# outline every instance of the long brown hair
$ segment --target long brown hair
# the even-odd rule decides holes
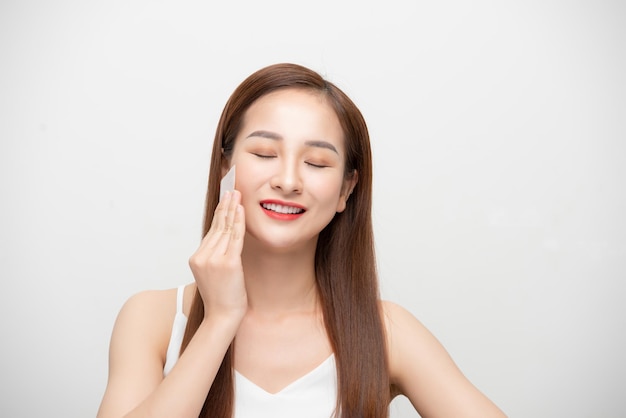
[[[213,146],[205,208],[203,236],[208,232],[219,197],[219,182],[221,177],[222,159],[230,156],[246,111],[255,100],[273,91],[288,88],[308,89],[322,93],[336,112],[344,133],[346,153],[346,178],[357,173],[358,181],[344,211],[336,214],[333,220],[320,232],[315,257],[316,280],[326,329],[335,357],[338,381],[337,416],[343,418],[387,418],[390,398],[390,387],[386,356],[385,333],[381,317],[371,218],[372,194],[372,165],[368,131],[364,118],[354,103],[338,88],[310,69],[294,64],[276,64],[257,71],[238,86],[226,104],[217,127]],[[233,414],[234,396],[234,349],[231,343],[205,401],[200,417],[231,418]],[[196,291],[181,349],[185,349],[203,319],[204,308],[200,294]]]

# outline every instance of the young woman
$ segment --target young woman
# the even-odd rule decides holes
[[[343,92],[311,70],[292,64],[279,64],[256,71],[237,88],[226,105],[217,128],[211,162],[202,242],[189,261],[196,282],[172,290],[142,292],[130,298],[120,311],[111,337],[109,380],[97,417],[216,417],[387,418],[389,401],[398,394],[406,395],[422,417],[503,417],[503,413],[466,379],[437,340],[412,315],[399,306],[379,299],[371,221],[372,169],[369,138],[365,121],[356,106]],[[235,165],[237,188],[218,201],[220,180]]]

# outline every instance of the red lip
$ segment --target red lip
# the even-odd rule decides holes
[[[303,206],[303,205],[291,202],[287,202],[279,200],[271,199],[267,199],[269,200],[264,200],[259,203],[264,204],[277,204],[277,205],[293,207],[298,208],[305,210],[307,209]]]
[[[264,200],[260,202],[262,210],[264,211],[267,216],[273,219],[284,221],[289,221],[297,219],[305,213],[306,209],[305,207],[299,204],[291,202],[287,202],[278,200]],[[267,209],[262,206],[264,204],[272,204],[291,207],[302,209],[302,212],[296,213],[281,213],[277,212]]]

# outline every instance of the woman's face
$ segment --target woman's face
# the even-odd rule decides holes
[[[236,165],[236,187],[242,194],[242,203],[245,210],[247,235],[268,246],[285,249],[292,249],[302,246],[315,246],[318,234],[332,219],[336,212],[344,211],[347,197],[357,180],[345,180],[345,158],[344,135],[336,114],[322,94],[305,90],[285,89],[268,94],[255,101],[246,112],[242,127],[239,131],[228,167],[224,167],[224,175],[230,166]]]

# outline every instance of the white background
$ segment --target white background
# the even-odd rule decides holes
[[[342,87],[363,111],[371,131],[375,163],[374,219],[383,296],[407,307],[441,340],[466,375],[511,417],[620,417],[626,409],[626,316],[624,306],[626,266],[626,55],[625,4],[617,1],[350,1],[280,2],[5,0],[0,4],[0,351],[0,417],[94,417],[106,382],[108,341],[120,305],[132,294],[144,289],[173,287],[193,280],[186,263],[199,241],[211,143],[219,114],[230,93],[250,73],[268,64],[290,61],[311,67]],[[404,399],[392,405],[393,417],[417,417]]]

